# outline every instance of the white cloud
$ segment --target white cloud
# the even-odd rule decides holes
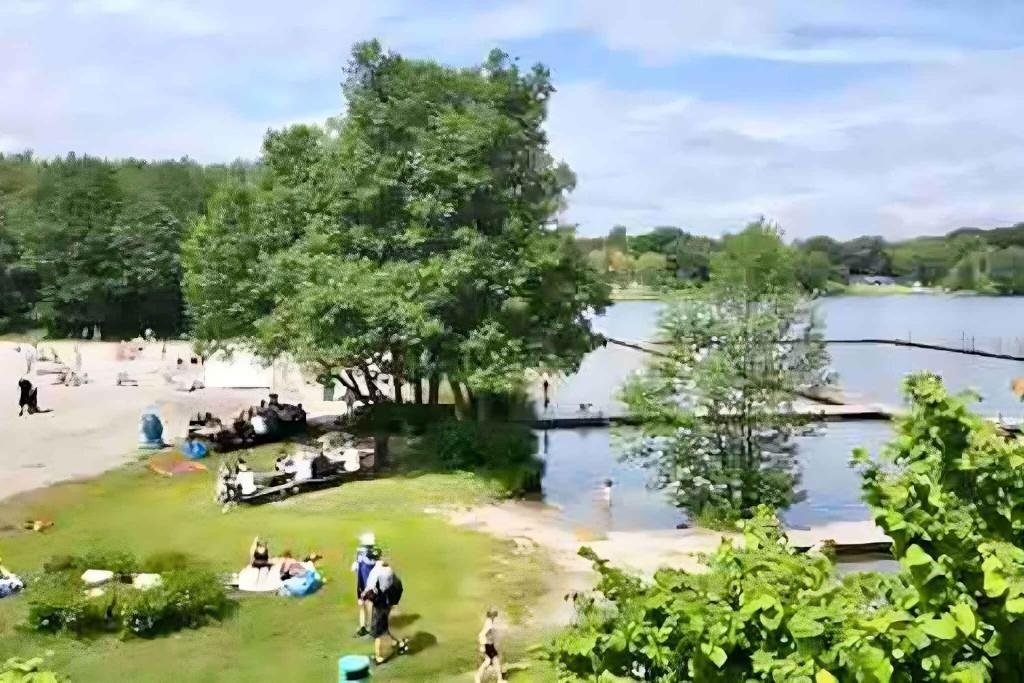
[[[1024,219],[1024,194],[1020,193],[1019,169],[1024,165],[1024,103],[1010,74],[1024,71],[1024,53],[1008,52],[948,67],[918,70],[911,79],[895,77],[849,88],[839,96],[808,102],[768,105],[679,100],[673,92],[616,91],[596,82],[563,85],[553,103],[549,131],[554,149],[576,169],[580,180],[567,216],[594,234],[618,223],[644,228],[672,223],[711,234],[735,228],[763,214],[779,221],[792,237],[823,232],[847,237],[867,232],[898,236],[944,231],[962,225],[1006,224]]]
[[[0,151],[29,147],[46,156],[73,150],[111,156],[178,157],[218,160],[257,155],[264,130],[293,121],[319,120],[341,110],[341,71],[354,41],[377,35],[395,49],[461,63],[480,59],[496,42],[548,39],[554,47],[569,34],[602,45],[623,72],[711,55],[828,64],[900,63],[890,76],[861,81],[824,97],[797,96],[786,103],[764,103],[739,91],[722,103],[667,81],[662,90],[638,90],[602,82],[558,82],[549,129],[553,148],[570,162],[581,178],[570,213],[593,233],[619,222],[640,226],[673,223],[713,232],[733,228],[762,213],[781,220],[792,234],[941,231],[960,224],[1006,223],[1024,218],[1017,177],[1024,162],[1022,100],[1016,90],[1024,59],[1009,47],[1020,43],[1024,4],[925,3],[916,1],[694,0],[566,0],[556,3],[539,0],[453,0],[456,4],[322,0],[282,3],[271,0],[1,0],[0,17]]]

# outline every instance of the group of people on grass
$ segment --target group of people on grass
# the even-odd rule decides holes
[[[374,534],[369,532],[361,535],[351,568],[356,578],[356,596],[358,611],[358,637],[373,637],[373,662],[378,665],[385,663],[392,655],[409,653],[409,640],[394,635],[391,629],[392,610],[400,604],[404,591],[402,581],[378,545]],[[321,557],[313,552],[302,563],[293,559],[290,552],[286,551],[282,558],[272,558],[267,542],[257,537],[250,548],[250,564],[247,570],[272,579],[278,578],[273,572],[279,572],[279,577],[283,582],[316,570],[316,562]],[[497,609],[488,610],[477,639],[482,662],[474,676],[479,683],[490,670],[496,672],[499,682],[504,680],[497,644]]]
[[[305,596],[317,591],[324,582],[317,563],[323,558],[318,552],[312,551],[299,560],[288,549],[279,557],[271,557],[267,542],[256,536],[250,548],[248,566],[239,573],[238,584],[240,590],[259,592],[275,591],[282,595],[295,596]]]

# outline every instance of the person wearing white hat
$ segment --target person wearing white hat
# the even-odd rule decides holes
[[[381,555],[380,551],[376,546],[375,535],[370,531],[360,536],[355,559],[352,565],[352,570],[356,575],[356,594],[358,609],[359,627],[356,633],[357,636],[364,636],[370,634],[367,626],[372,614],[372,602],[363,598],[367,585],[367,580]]]

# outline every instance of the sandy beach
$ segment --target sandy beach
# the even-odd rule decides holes
[[[50,412],[18,417],[18,380],[26,374],[25,358],[15,342],[0,342],[0,460],[5,474],[0,480],[0,498],[65,480],[96,475],[138,458],[137,438],[140,413],[148,406],[157,405],[163,418],[166,442],[184,436],[188,415],[207,411],[220,416],[229,416],[267,396],[267,388],[206,388],[192,392],[182,391],[165,378],[176,373],[176,360],[181,357],[187,367],[193,351],[185,342],[166,342],[166,354],[160,341],[145,344],[134,360],[119,359],[118,342],[79,342],[83,370],[90,382],[76,387],[54,385],[55,375],[37,373],[57,366],[53,363],[37,361],[28,379],[39,389],[39,407]],[[37,346],[44,356],[53,350],[63,363],[73,367],[76,341],[43,341]],[[283,401],[300,401],[315,396],[316,387],[279,391]],[[117,377],[122,371],[138,381],[138,386],[117,386]],[[202,369],[184,371],[201,376]]]

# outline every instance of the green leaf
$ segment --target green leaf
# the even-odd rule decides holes
[[[910,567],[930,564],[935,560],[917,544],[913,544],[908,547],[905,555],[903,559],[905,564]]]
[[[1024,613],[1024,597],[1016,597],[1018,598],[1013,598],[1006,601],[1005,606],[1008,613],[1015,614]]]
[[[815,676],[815,683],[839,683],[838,679],[832,674],[828,671],[824,669],[819,669]]]
[[[727,654],[721,647],[715,646],[708,655],[710,660],[714,663],[716,667],[721,668],[727,660]]]
[[[762,611],[759,615],[760,622],[769,630],[773,631],[778,629],[783,619],[783,613],[781,609],[776,608],[773,615],[767,611]]]
[[[950,611],[956,623],[958,629],[965,635],[971,635],[976,630],[976,620],[974,612],[972,608],[966,604],[960,603],[952,607]]]
[[[956,637],[957,629],[957,623],[952,616],[946,614],[940,617],[934,617],[927,619],[920,623],[922,630],[930,636],[943,640],[948,640]]]
[[[819,622],[802,615],[798,614],[789,620],[788,625],[789,632],[796,638],[810,638],[818,636],[825,632],[824,626]]]

